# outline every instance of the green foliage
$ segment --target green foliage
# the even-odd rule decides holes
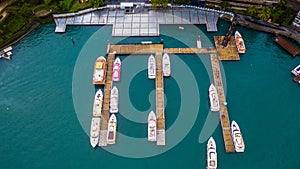
[[[268,7],[264,6],[265,7],[261,7],[263,8],[259,11],[258,16],[259,18],[266,21],[267,20],[271,17],[272,11],[272,9]]]
[[[44,3],[47,5],[51,4],[52,0],[44,0]]]
[[[151,1],[152,7],[153,9],[157,9],[157,7],[162,6],[163,8],[167,8],[168,2],[168,0],[153,0]]]
[[[91,5],[95,8],[97,8],[104,5],[104,1],[102,0],[90,0]]]
[[[179,4],[190,4],[190,0],[174,0],[174,3]]]
[[[17,32],[22,31],[25,27],[27,23],[26,18],[21,15],[16,14],[12,13],[10,13],[0,25],[0,43],[4,43],[5,42],[15,35]]]
[[[287,1],[288,0],[281,0],[279,4],[272,8],[268,7],[265,6],[260,9],[259,10],[256,6],[252,6],[247,9],[246,14],[254,17],[257,18],[264,20],[272,19],[272,22],[276,23],[281,25],[288,26],[293,18],[292,11],[292,7],[290,6],[286,7],[285,5]]]
[[[228,1],[222,1],[220,4],[221,8],[224,9],[228,9],[230,6]]]
[[[247,14],[254,17],[257,17],[258,11],[258,10],[257,6],[251,6],[247,8]]]
[[[58,5],[60,8],[61,9],[64,11],[68,11],[71,7],[74,1],[75,0],[60,0]]]

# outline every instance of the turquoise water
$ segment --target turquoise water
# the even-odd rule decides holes
[[[220,124],[215,128],[217,116],[209,113],[207,91],[211,77],[208,56],[183,55],[172,56],[174,76],[165,80],[166,114],[166,125],[169,131],[180,118],[183,122],[186,136],[169,150],[161,154],[146,158],[133,158],[125,157],[110,152],[122,147],[122,137],[118,135],[118,144],[104,149],[100,148],[92,149],[89,143],[88,133],[92,102],[95,89],[91,84],[91,72],[94,59],[105,52],[107,42],[127,43],[132,42],[137,43],[143,40],[164,41],[166,47],[173,47],[196,46],[195,38],[200,34],[205,47],[210,46],[213,35],[224,33],[228,27],[227,23],[221,21],[218,25],[220,32],[212,34],[205,31],[205,26],[185,26],[185,30],[179,32],[177,26],[160,26],[161,37],[151,38],[111,38],[111,27],[68,27],[66,34],[54,34],[54,24],[48,24],[40,27],[15,46],[12,61],[0,60],[0,136],[0,167],[5,169],[14,168],[102,168],[106,169],[125,168],[170,168],[177,169],[192,168],[206,168],[206,141],[199,144],[199,135],[204,129],[204,139],[213,134],[217,144],[219,168],[243,169],[262,168],[300,168],[300,133],[298,121],[300,117],[298,109],[300,98],[299,85],[292,82],[291,70],[300,63],[300,57],[293,59],[283,50],[273,43],[271,35],[254,31],[241,27],[237,27],[244,37],[248,52],[239,61],[222,62],[225,73],[228,108],[231,119],[237,121],[241,127],[246,145],[246,153],[238,154],[225,154]],[[136,57],[136,63],[130,62],[125,62],[127,58],[134,56],[120,56],[124,62],[121,82],[115,85],[122,88],[120,97],[128,97],[134,108],[131,113],[125,111],[129,106],[120,104],[119,123],[118,130],[120,134],[136,138],[144,138],[146,125],[140,121],[152,106],[154,82],[144,78],[147,73],[144,69],[147,56],[141,56]],[[148,149],[137,145],[133,142],[128,142],[126,151],[148,151]],[[127,88],[125,82],[130,72],[125,72],[136,67],[141,69],[128,84]],[[167,133],[167,143],[171,144],[182,131]],[[167,147],[157,147],[152,144],[146,145],[156,152],[164,151]],[[185,81],[179,81],[185,74],[180,71],[192,72],[192,79],[187,76]],[[197,97],[187,97],[181,91],[193,92]],[[181,110],[184,105],[180,103],[196,106],[189,106],[194,112],[189,112],[189,108]],[[209,120],[210,125],[204,125]],[[75,43],[71,42],[71,36]],[[208,36],[206,40],[204,34]]]

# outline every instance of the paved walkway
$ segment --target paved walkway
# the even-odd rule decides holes
[[[112,36],[159,36],[159,24],[179,24],[177,25],[186,24],[206,24],[207,31],[212,32],[217,31],[217,22],[219,17],[219,13],[211,11],[207,11],[196,9],[175,8],[168,10],[158,10],[154,11],[152,10],[145,12],[133,14],[124,14],[124,10],[114,9],[110,9],[102,8],[104,9],[91,11],[74,13],[75,14],[65,14],[53,15],[56,24],[56,28],[55,32],[65,32],[66,26],[69,25],[113,25]]]

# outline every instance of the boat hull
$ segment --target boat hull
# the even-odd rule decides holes
[[[244,152],[245,146],[244,142],[240,129],[238,125],[235,121],[232,121],[231,126],[231,132],[234,145],[235,151],[238,152]]]
[[[150,55],[148,59],[148,78],[151,79],[155,79],[156,77],[156,61],[154,56],[152,55]]]
[[[110,104],[110,113],[118,113],[118,101],[119,95],[118,97],[119,93],[118,90],[116,86],[114,86],[111,91]]]
[[[219,98],[218,97],[217,90],[213,84],[211,84],[209,88],[209,92],[210,106],[211,111],[216,112],[220,110]]]
[[[171,75],[171,67],[169,55],[166,53],[164,54],[162,60],[163,58],[162,64],[163,62],[163,76],[166,76],[167,77]]]
[[[237,30],[235,33],[235,41],[237,48],[238,53],[243,54],[246,52],[246,49],[244,41],[241,35]]]
[[[157,137],[157,125],[156,116],[154,112],[152,111],[151,111],[148,116],[148,141],[156,141]]]
[[[93,148],[95,148],[99,141],[100,127],[100,123],[101,119],[98,117],[93,117],[91,121],[90,136],[90,143]]]
[[[213,138],[211,136],[209,140],[208,139],[207,148],[207,169],[216,169],[217,167],[217,157],[216,144]]]
[[[116,142],[116,136],[117,120],[115,114],[112,114],[110,117],[110,118],[108,122],[107,140],[107,144],[115,144]]]
[[[120,81],[121,71],[121,60],[117,57],[115,61],[114,62],[113,68],[112,79],[114,81]]]
[[[94,67],[93,80],[93,84],[96,85],[101,85],[105,84],[106,74],[106,60],[103,56],[99,56],[101,57],[98,57],[95,63]]]
[[[299,65],[290,72],[295,76],[296,76],[300,75],[300,65]]]
[[[103,93],[100,88],[96,93],[94,98],[93,111],[93,116],[94,116],[98,117],[101,116],[102,107],[103,99]]]

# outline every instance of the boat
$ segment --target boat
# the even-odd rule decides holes
[[[148,116],[148,141],[156,141],[156,127],[157,125],[156,126],[157,121],[156,120],[156,116],[154,112],[152,111],[151,111]]]
[[[100,88],[96,93],[94,99],[93,112],[93,116],[101,116],[102,105],[103,101],[103,93]]]
[[[300,84],[300,75],[296,76],[293,80],[295,80],[293,81]]]
[[[106,71],[106,61],[105,57],[101,56],[99,57],[98,57],[96,61],[94,66],[93,83],[95,85],[103,85],[105,83]]]
[[[217,91],[214,85],[212,83],[209,88],[209,93],[210,103],[210,107],[211,111],[219,111],[220,109],[219,99],[218,96]]]
[[[163,68],[163,76],[170,76],[171,74],[171,68],[169,55],[166,53],[164,53],[162,63],[163,61],[163,66],[162,64]]]
[[[231,124],[231,132],[234,145],[236,153],[237,152],[244,152],[245,147],[242,135],[239,127],[237,123],[233,120]]]
[[[298,65],[298,66],[294,68],[291,72],[292,74],[296,76],[300,75],[300,65]]]
[[[235,33],[235,42],[237,47],[238,53],[242,54],[246,52],[246,49],[244,41],[241,35],[237,30]]]
[[[107,144],[115,144],[116,140],[116,136],[117,120],[115,114],[112,114],[109,119],[108,124],[107,139]]]
[[[118,111],[118,99],[119,97],[118,98],[119,93],[118,95],[118,90],[116,86],[114,86],[111,91],[110,104],[110,113],[117,113]]]
[[[4,58],[8,60],[11,60],[11,56],[12,54],[11,50],[14,49],[10,46],[6,48],[1,51],[0,52],[0,58]]]
[[[184,30],[184,27],[182,26],[177,27],[181,30]]]
[[[112,80],[115,81],[120,81],[121,69],[121,59],[120,61],[119,57],[117,57],[114,62],[113,67]]]
[[[214,137],[210,137],[207,144],[207,169],[216,169],[217,167],[217,157],[216,144],[213,138]]]
[[[148,59],[148,77],[149,79],[153,79],[156,78],[156,62],[155,57],[151,54]]]
[[[93,148],[95,148],[99,141],[100,127],[100,121],[101,121],[100,117],[93,117],[91,121],[90,136],[90,144],[91,144]]]

